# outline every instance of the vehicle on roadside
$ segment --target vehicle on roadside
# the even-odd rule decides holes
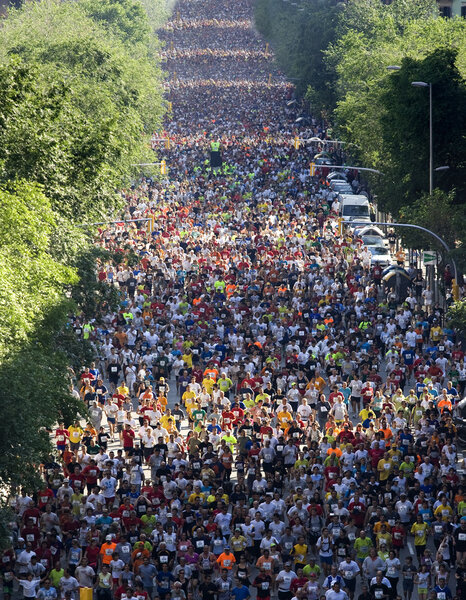
[[[349,184],[345,181],[337,180],[333,180],[330,184],[330,189],[341,194],[348,194],[352,195],[354,194],[353,189],[350,184]]]
[[[360,222],[367,222],[369,225],[371,221],[371,208],[369,200],[365,195],[344,194],[340,194],[339,198],[341,206],[340,211],[340,215],[345,223],[349,224],[353,221]]]
[[[364,235],[360,236],[362,240],[364,245],[368,247],[376,246],[383,247],[387,247],[386,240],[385,240],[379,236],[367,235]]]
[[[386,267],[391,266],[394,262],[389,249],[384,246],[367,246],[372,255],[371,260],[371,265],[378,263],[382,267]]]
[[[327,176],[327,180],[332,181],[338,181],[347,182],[347,177],[345,173],[343,172],[333,171]]]

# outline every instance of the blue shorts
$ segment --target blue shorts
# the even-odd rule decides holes
[[[332,565],[333,563],[333,556],[325,556],[319,555],[320,561],[322,563]]]

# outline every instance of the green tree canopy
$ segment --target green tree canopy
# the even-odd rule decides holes
[[[160,127],[163,110],[161,71],[143,41],[147,26],[133,39],[130,31],[122,32],[121,18],[104,27],[104,14],[89,16],[81,3],[63,3],[55,0],[25,4],[20,10],[10,11],[1,31],[0,68],[0,104],[6,108],[2,111],[4,125],[0,131],[0,182],[26,178],[41,183],[54,208],[74,219],[107,214],[119,203],[115,191],[134,170],[131,165],[151,157],[146,137]],[[142,21],[141,4],[137,12],[134,8]],[[122,10],[122,4],[116,1],[115,7]],[[128,12],[125,23],[133,12]]]

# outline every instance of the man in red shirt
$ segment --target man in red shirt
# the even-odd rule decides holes
[[[124,525],[127,531],[129,529],[131,517],[132,512],[134,512],[134,506],[130,502],[129,497],[126,497],[123,504],[119,508],[119,512],[120,518]]]
[[[66,448],[66,444],[69,440],[69,434],[68,430],[64,427],[64,423],[60,422],[59,426],[56,430],[55,434],[57,449],[60,452],[64,452],[65,448]]]
[[[135,432],[131,428],[131,424],[126,424],[124,429],[122,433],[124,451],[126,452],[127,457],[131,456],[134,446]]]
[[[376,469],[379,461],[382,457],[384,454],[384,449],[379,447],[379,443],[378,442],[374,442],[374,448],[371,448],[368,453],[371,460],[372,468]]]
[[[356,492],[348,505],[348,509],[351,513],[351,517],[355,525],[359,528],[363,528],[366,512],[366,507],[364,503],[361,499],[358,492]]]
[[[234,418],[234,424],[236,427],[242,423],[243,422],[244,414],[244,410],[239,406],[235,406],[229,411],[233,414]]]
[[[49,488],[47,488],[39,491],[38,496],[38,506],[40,510],[45,510],[45,507],[54,497],[53,491]]]
[[[26,524],[30,518],[31,519],[32,519],[34,525],[38,525],[41,516],[41,512],[39,510],[35,505],[33,501],[30,501],[27,509],[23,514],[23,523]]]
[[[85,478],[82,472],[80,465],[75,465],[73,472],[69,475],[70,485],[73,489],[77,489],[81,492],[83,492],[85,483]]]
[[[364,386],[361,391],[363,402],[363,406],[366,407],[369,405],[372,400],[374,396],[374,391],[371,385],[367,382]]]
[[[233,427],[233,424],[235,420],[235,416],[234,413],[229,410],[227,410],[222,413],[222,430],[226,430],[231,431]]]
[[[96,463],[95,459],[91,459],[89,464],[84,469],[82,473],[86,483],[88,492],[90,494],[97,483],[98,479],[100,475],[100,470]]]
[[[23,537],[26,542],[31,544],[33,549],[36,549],[39,544],[40,538],[40,529],[36,526],[31,518],[29,518],[26,523],[25,527],[21,531],[21,537]]]
[[[443,373],[442,369],[436,364],[434,363],[429,367],[428,371],[428,375],[429,374],[431,378],[436,377],[440,382],[443,378]]]

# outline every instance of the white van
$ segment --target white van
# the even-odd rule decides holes
[[[340,215],[345,223],[349,224],[353,221],[371,223],[370,212],[370,204],[368,198],[364,195],[360,195],[340,194],[339,198],[341,206],[340,211]]]

